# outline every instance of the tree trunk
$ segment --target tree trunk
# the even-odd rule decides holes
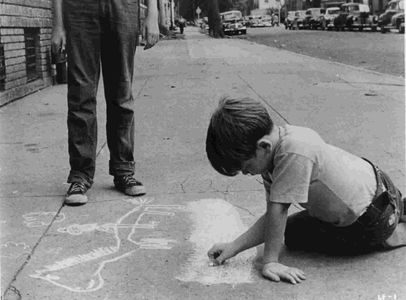
[[[209,32],[210,36],[214,37],[215,38],[222,38],[224,37],[224,33],[222,28],[222,24],[219,12],[218,1],[219,0],[208,0],[208,16]]]
[[[164,35],[168,35],[169,31],[169,26],[167,25],[166,12],[166,8],[163,0],[158,0],[158,6],[159,16],[158,21],[160,33]]]

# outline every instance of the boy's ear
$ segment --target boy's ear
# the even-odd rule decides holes
[[[270,149],[271,149],[272,144],[271,143],[268,139],[264,137],[257,141],[257,148]]]

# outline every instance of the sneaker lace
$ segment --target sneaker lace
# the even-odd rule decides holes
[[[75,193],[79,192],[82,193],[86,192],[86,188],[84,184],[85,183],[78,182],[76,182],[72,184],[70,191],[71,193]]]
[[[138,183],[138,182],[133,176],[129,175],[125,176],[123,176],[123,181],[124,181],[126,185],[137,185]]]

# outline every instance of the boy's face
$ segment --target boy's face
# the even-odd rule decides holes
[[[258,145],[255,155],[251,158],[242,162],[241,169],[242,173],[245,175],[249,174],[252,175],[256,175],[261,174],[266,171],[267,171],[270,160],[270,145],[265,143],[266,144],[263,143]]]

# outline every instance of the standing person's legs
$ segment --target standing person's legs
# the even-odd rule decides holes
[[[145,194],[145,188],[141,183],[133,178],[135,166],[134,157],[134,113],[135,105],[132,93],[132,84],[134,65],[134,58],[136,46],[138,38],[138,0],[102,0],[105,17],[103,21],[103,29],[101,45],[101,56],[104,86],[107,108],[107,141],[110,152],[109,173],[115,177],[115,186],[121,191],[130,195],[136,195]]]
[[[82,204],[87,201],[86,190],[92,186],[95,169],[95,164],[97,140],[96,96],[100,70],[100,39],[99,6],[98,1],[88,0],[63,0],[64,25],[67,36],[68,80],[68,113],[67,122],[68,128],[70,172],[68,182],[72,184],[64,201],[69,204]]]

